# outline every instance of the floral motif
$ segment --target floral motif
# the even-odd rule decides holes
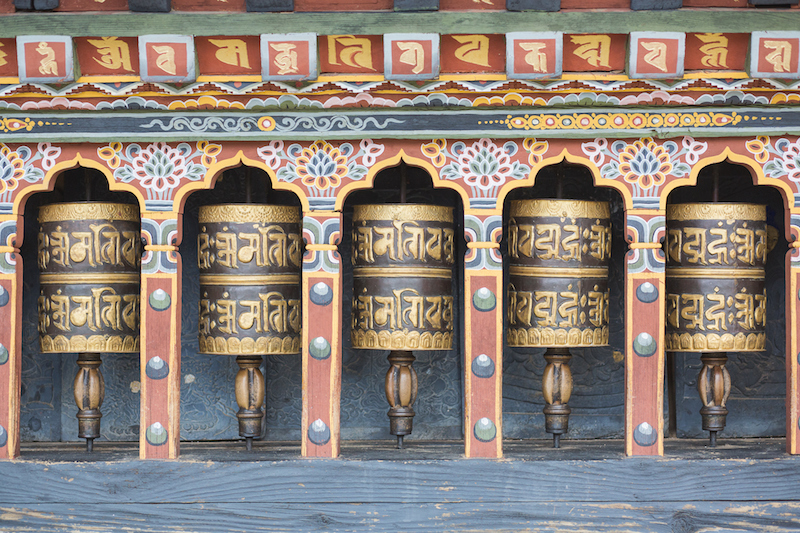
[[[26,146],[19,146],[13,149],[0,142],[0,212],[10,212],[12,207],[11,202],[12,195],[17,189],[21,180],[33,183],[43,179],[44,173],[41,169],[33,166],[34,161],[43,159],[43,154],[39,151],[34,155],[32,150]],[[44,144],[49,145],[49,143],[41,143],[40,147]]]
[[[495,144],[491,139],[484,138],[469,144],[461,141],[453,143],[452,147],[448,149],[446,140],[437,139],[423,145],[420,151],[438,167],[442,167],[440,175],[443,179],[454,180],[462,179],[470,187],[472,195],[471,206],[478,208],[493,208],[500,187],[511,179],[518,180],[527,177],[530,172],[530,167],[512,158],[518,151],[517,142],[509,141],[502,145]]]
[[[207,168],[216,162],[216,155],[221,152],[221,146],[200,140],[193,149],[189,143],[182,143],[173,147],[164,142],[153,143],[144,147],[134,142],[123,149],[122,143],[114,142],[98,149],[98,156],[105,161],[114,171],[115,179],[127,183],[135,181],[145,190],[147,208],[155,210],[167,210],[172,208],[172,195],[182,181],[198,181],[205,175]]]
[[[657,146],[654,141],[648,140],[647,142],[635,141],[632,145],[628,145],[619,155],[618,170],[626,182],[637,184],[641,189],[646,190],[654,186],[659,186],[664,183],[666,177],[672,170],[673,166],[670,160],[670,153],[662,146]]]
[[[529,154],[528,160],[530,165],[534,166],[540,163],[543,159],[543,157],[549,148],[549,145],[547,141],[538,141],[534,138],[527,138],[523,140],[523,146]]]
[[[798,188],[800,192],[800,138],[793,142],[785,138],[780,138],[773,143],[768,136],[759,136],[752,140],[747,142],[746,147],[760,163],[764,163],[763,170],[766,176],[772,178],[787,178],[791,181],[798,184]],[[796,202],[798,196],[796,193]]]
[[[347,163],[347,157],[342,154],[339,149],[326,142],[317,141],[307,148],[303,148],[300,155],[295,159],[296,173],[306,187],[324,191],[330,188],[336,188],[341,184],[341,180],[346,176],[348,170]]]
[[[705,153],[708,147],[707,143],[696,141],[688,136],[683,138],[680,145],[674,141],[667,141],[660,144],[648,137],[637,140],[630,144],[624,141],[615,141],[610,144],[606,139],[600,138],[582,144],[582,152],[598,167],[604,179],[617,179],[621,177],[625,182],[631,184],[634,207],[655,207],[659,201],[659,188],[667,181],[667,176],[682,177],[690,173],[692,164],[697,163],[701,154]]]
[[[308,190],[310,197],[309,203],[312,209],[332,209],[335,203],[336,192],[345,179],[362,180],[368,172],[368,168],[374,164],[385,149],[383,145],[374,143],[371,139],[362,139],[357,149],[350,143],[335,145],[323,140],[319,140],[305,147],[300,144],[292,144],[285,148],[283,141],[272,141],[256,150],[259,156],[269,168],[276,170],[277,180],[291,183],[298,180]]]

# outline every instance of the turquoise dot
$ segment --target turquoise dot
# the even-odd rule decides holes
[[[331,353],[331,345],[325,338],[321,337],[315,337],[311,342],[309,349],[309,353],[314,359],[321,360],[327,359]]]
[[[495,294],[489,289],[484,287],[477,290],[474,294],[472,299],[474,307],[479,311],[486,312],[493,310],[495,308],[497,301]]]
[[[643,332],[636,336],[633,343],[633,349],[636,354],[643,357],[647,357],[651,356],[656,352],[657,344],[654,338],[649,334]]]
[[[490,442],[497,436],[497,429],[494,423],[488,418],[484,417],[477,421],[474,426],[474,434],[477,439],[482,442]]]
[[[167,442],[168,435],[167,431],[160,422],[155,422],[148,427],[146,431],[145,435],[147,442],[154,446],[158,446],[162,445]]]
[[[149,303],[152,308],[157,311],[163,311],[169,308],[171,304],[171,300],[170,296],[167,292],[162,289],[157,289],[151,293],[149,297]]]

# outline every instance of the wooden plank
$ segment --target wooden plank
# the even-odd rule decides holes
[[[699,441],[691,441],[680,450],[689,458],[624,458],[622,442],[613,440],[613,450],[585,442],[564,441],[562,450],[551,450],[543,440],[506,446],[505,460],[455,459],[453,443],[448,445],[451,453],[440,459],[418,459],[417,449],[427,454],[425,445],[409,445],[409,450],[392,450],[389,443],[362,443],[363,448],[379,447],[383,458],[353,458],[358,448],[343,446],[342,459],[309,459],[263,460],[269,455],[253,454],[258,460],[211,460],[208,455],[190,455],[186,449],[182,461],[118,461],[68,462],[18,460],[0,463],[0,507],[26,507],[39,504],[74,505],[79,502],[109,502],[109,493],[116,504],[145,504],[235,502],[257,507],[267,504],[360,503],[367,504],[422,504],[434,502],[528,502],[582,502],[587,503],[655,501],[675,504],[708,501],[749,502],[800,502],[800,458],[782,454],[782,439],[761,439],[741,448],[734,445],[711,450]],[[675,451],[667,447],[666,454],[674,456]],[[591,453],[595,458],[577,459]]]
[[[544,503],[533,506],[519,502],[483,503],[456,503],[436,502],[417,504],[270,504],[255,506],[241,503],[206,503],[201,506],[131,504],[37,504],[0,508],[0,529],[9,532],[137,531],[143,533],[257,531],[299,531],[310,532],[369,531],[373,532],[472,531],[582,531],[605,532],[629,531],[667,533],[704,530],[794,532],[800,528],[800,505],[796,502],[781,502],[740,505],[727,502],[702,502],[688,505],[650,501],[646,502],[589,504],[578,502]]]
[[[800,27],[800,10],[747,10],[713,11],[677,10],[679,11],[609,12],[582,11],[553,13],[539,12],[454,12],[404,13],[385,12],[359,13],[156,13],[76,14],[67,16],[50,13],[20,13],[13,16],[14,24],[0,24],[0,38],[20,35],[53,34],[79,36],[136,36],[146,27],[149,33],[200,35],[242,35],[275,32],[315,32],[319,34],[380,34],[403,30],[412,27],[418,32],[451,33],[495,33],[499,27],[506,31],[529,31],[532,26],[541,31],[561,31],[573,33],[627,33],[631,31],[669,31],[678,28],[687,32],[748,32],[767,29],[774,31],[793,31]]]

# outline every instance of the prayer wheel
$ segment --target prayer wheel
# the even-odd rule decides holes
[[[696,204],[671,204],[667,210],[666,318],[667,326],[665,345],[667,351],[700,352],[703,366],[698,377],[698,389],[703,405],[701,412],[704,430],[710,431],[711,446],[715,445],[717,432],[724,430],[727,411],[725,404],[730,392],[730,375],[725,367],[728,351],[761,351],[765,349],[766,303],[765,268],[767,245],[766,209],[764,205],[720,203]]]
[[[93,440],[100,436],[101,406],[104,396],[104,380],[100,371],[101,353],[134,353],[139,351],[141,233],[138,206],[118,203],[87,202],[52,204],[39,209],[38,262],[40,273],[40,295],[38,299],[40,345],[42,353],[79,353],[78,362],[79,369],[74,382],[74,396],[78,407],[79,437],[87,439],[87,450],[91,451]]]
[[[545,430],[553,435],[555,447],[559,447],[560,436],[568,431],[568,418],[571,411],[568,405],[572,390],[572,375],[568,364],[571,357],[569,348],[604,346],[608,344],[609,328],[608,304],[609,300],[608,270],[611,248],[611,229],[608,204],[604,202],[551,199],[511,201],[508,231],[509,277],[507,308],[507,343],[514,347],[546,347],[543,380]]]
[[[239,435],[246,439],[247,448],[251,450],[253,438],[261,436],[265,387],[265,379],[259,368],[264,355],[300,354],[302,338],[301,293],[300,285],[303,247],[300,209],[295,207],[252,204],[202,206],[199,211],[198,260],[200,276],[199,324],[199,353],[235,356],[240,369],[235,379],[235,394],[238,406]]]
[[[418,350],[448,350],[452,348],[453,325],[453,307],[452,286],[454,251],[453,208],[413,204],[384,204],[354,206],[352,238],[353,290],[351,342],[355,349],[389,349],[390,368],[386,375],[385,390],[389,405],[390,433],[398,437],[398,447],[402,447],[404,436],[412,433],[413,405],[417,395],[417,377],[412,365],[415,358],[412,352]]]

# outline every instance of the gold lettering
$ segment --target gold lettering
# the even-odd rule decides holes
[[[425,243],[425,253],[435,260],[441,260],[442,254],[442,228],[432,228],[428,227],[426,230],[429,236],[428,240]]]
[[[754,264],[756,258],[755,253],[755,233],[753,229],[737,228],[735,234],[730,236],[733,243],[741,245],[736,248],[737,255],[737,259],[742,262],[752,265]]]
[[[94,299],[94,310],[95,322],[99,328],[108,327],[114,330],[121,330],[121,296],[116,294],[113,288],[109,287],[103,288],[91,289],[92,295]],[[101,302],[107,304],[105,307],[101,307]]]
[[[768,233],[766,230],[762,230],[756,229],[755,234],[758,239],[755,250],[755,259],[764,262],[766,262],[768,250]]]
[[[581,261],[581,255],[580,236],[581,232],[579,226],[570,224],[563,227],[563,231],[572,233],[562,239],[561,246],[566,254],[560,258],[565,261],[574,260]]]
[[[40,65],[38,69],[39,73],[45,76],[58,76],[58,65],[55,59],[56,53],[54,49],[45,42],[40,42],[36,50],[40,55],[45,56],[40,60]]]
[[[172,46],[164,45],[162,46],[153,46],[153,50],[158,54],[156,61],[156,66],[168,74],[173,75],[177,75],[177,67],[175,59],[176,50]]]
[[[488,59],[489,55],[489,37],[484,35],[453,35],[452,38],[462,44],[454,52],[455,57],[460,60],[469,63],[485,67],[490,67]]]
[[[262,321],[261,308],[262,303],[260,301],[250,300],[241,300],[237,303],[248,310],[239,313],[238,322],[238,326],[243,330],[248,330],[255,326],[255,332],[259,334],[262,330],[261,325]]]
[[[123,322],[127,325],[129,329],[136,329],[139,321],[138,319],[139,313],[139,294],[132,294],[130,295],[123,295],[123,300],[126,304],[122,311],[122,316]]]
[[[121,236],[114,226],[107,224],[90,224],[89,227],[92,231],[94,238],[95,260],[97,264],[109,263],[107,264],[117,265],[121,263]],[[106,242],[101,240],[101,236],[107,238]]]
[[[681,262],[682,235],[682,231],[679,229],[668,229],[667,249],[667,253],[670,260],[677,262]]]
[[[670,325],[675,328],[679,328],[679,294],[667,294],[666,305],[667,320]]]
[[[765,40],[764,39],[763,44],[765,48],[775,50],[765,56],[765,60],[771,64],[776,73],[783,72],[789,72],[791,69],[791,65],[792,45],[791,41]]]
[[[239,233],[238,238],[246,242],[247,244],[238,247],[237,260],[243,263],[250,263],[255,256],[257,265],[261,267],[261,251],[260,247],[261,239],[260,235],[256,233]]]
[[[559,254],[559,246],[561,231],[561,226],[557,224],[539,224],[536,228],[537,235],[544,235],[546,236],[536,238],[534,244],[536,249],[544,253],[537,253],[537,257],[541,259],[560,259]]]
[[[687,256],[687,261],[690,263],[698,263],[703,265],[707,264],[705,259],[706,247],[706,229],[702,228],[693,228],[687,227],[683,229],[688,239],[684,242],[682,250]]]
[[[737,322],[739,325],[746,329],[754,329],[755,325],[755,302],[752,294],[738,293],[735,296],[735,301],[734,306],[737,310],[736,314]]]
[[[398,42],[395,43],[402,52],[399,57],[399,62],[413,67],[411,71],[414,74],[418,74],[424,71],[425,57],[425,53],[422,44],[417,42]]]
[[[424,313],[424,297],[420,296],[417,290],[410,289],[392,290],[397,302],[397,308],[399,312],[398,321],[397,321],[401,328],[407,324],[415,328],[419,328],[423,327]],[[407,306],[403,304],[411,304]],[[410,293],[410,295],[405,294]]]
[[[553,291],[535,291],[535,297],[536,303],[533,309],[534,316],[541,320],[537,320],[537,325],[542,326],[556,326],[557,300],[557,292]]]
[[[215,57],[221,62],[233,66],[240,66],[249,70],[250,67],[246,42],[240,39],[209,39],[209,42],[218,48],[215,53]]]
[[[70,320],[71,324],[77,327],[82,327],[88,324],[88,328],[93,331],[97,330],[93,313],[93,298],[90,296],[73,296],[71,299],[73,303],[77,304],[77,307],[71,310],[70,315]]]
[[[681,297],[681,301],[684,306],[680,311],[680,315],[684,320],[688,320],[690,322],[684,326],[688,329],[693,329],[706,330],[703,324],[704,304],[704,295],[700,294],[683,294]],[[692,304],[687,307],[686,304]]]
[[[236,235],[237,234],[220,232],[216,234],[217,252],[217,261],[220,266],[231,268],[238,268],[237,257],[237,245],[238,243]]]
[[[443,301],[443,297],[425,297],[426,301],[431,304],[427,309],[425,313],[425,319],[430,326],[435,329],[441,329]]]
[[[669,72],[666,64],[667,50],[667,45],[664,43],[655,41],[649,42],[640,41],[640,45],[649,52],[644,55],[643,59],[646,63],[663,72]]]
[[[96,48],[100,58],[92,57],[96,63],[109,70],[116,70],[121,69],[130,72],[134,72],[131,61],[129,46],[125,41],[120,40],[116,37],[103,37],[98,40],[94,39],[88,39],[88,42]]]
[[[270,43],[270,47],[277,52],[278,52],[273,59],[273,63],[278,69],[278,75],[285,75],[299,72],[298,67],[298,53],[295,51],[296,45],[289,43]]]
[[[90,266],[96,266],[92,252],[94,248],[92,241],[93,233],[89,232],[71,232],[70,236],[78,241],[70,246],[69,253],[69,257],[72,262],[78,263],[82,262],[88,258]]]
[[[756,326],[765,326],[766,312],[766,290],[761,294],[755,294],[756,307],[753,316]]]
[[[442,230],[444,238],[443,255],[444,253],[444,262],[452,264],[454,261],[454,230],[446,228],[443,228]]]
[[[52,310],[52,322],[55,327],[62,331],[70,331],[70,298],[67,296],[59,294],[54,294],[50,296],[50,307]]]
[[[359,258],[368,263],[373,263],[375,260],[373,252],[373,237],[372,228],[366,227],[356,227],[355,229],[353,241],[353,256],[352,260],[353,264],[356,264]]]
[[[380,238],[374,241],[373,250],[374,250],[374,254],[379,256],[388,254],[389,258],[394,261],[398,259],[395,246],[395,232],[394,228],[389,228],[375,227],[374,231],[378,234]]]
[[[395,298],[389,297],[375,296],[374,299],[375,304],[381,305],[381,308],[377,309],[374,314],[374,321],[377,326],[388,326],[389,329],[397,329],[396,315],[395,302]]]
[[[525,63],[532,67],[533,72],[537,72],[544,73],[548,72],[547,63],[547,54],[541,50],[546,48],[547,44],[543,42],[534,42],[530,43],[520,43],[519,47],[528,52],[524,58]]]
[[[371,296],[357,296],[355,300],[356,300],[354,307],[356,309],[356,313],[354,313],[354,324],[360,329],[368,330],[374,328],[373,315],[373,300]]]
[[[339,59],[345,65],[354,68],[363,68],[374,71],[372,60],[372,42],[367,38],[359,38],[352,35],[332,35],[328,37],[328,60],[331,65],[339,65]],[[337,50],[337,44],[342,46]]]
[[[708,250],[709,255],[708,264],[729,264],[727,243],[728,237],[727,229],[721,228],[712,228],[708,230],[710,235],[719,237],[719,238],[708,243]]]
[[[588,315],[589,322],[596,327],[600,327],[604,322],[607,322],[607,316],[608,312],[607,307],[607,294],[598,291],[598,286],[594,286],[594,290],[588,292],[588,305],[590,308]]]
[[[216,308],[219,314],[218,318],[219,328],[218,328],[222,333],[231,334],[237,334],[236,321],[236,301],[229,299],[218,299],[216,302]]]
[[[589,255],[599,260],[604,260],[607,255],[610,255],[610,228],[605,226],[596,225],[592,225],[589,236],[590,240],[589,247]]]
[[[55,231],[50,233],[49,243],[52,247],[50,253],[51,258],[54,263],[63,266],[68,266],[70,265],[68,252],[70,247],[69,235],[65,232]],[[60,225],[56,230],[61,230]]]
[[[559,322],[558,326],[564,328],[572,327],[578,325],[579,307],[579,292],[561,292],[560,297],[568,299],[558,307],[558,313],[563,320]]]
[[[603,67],[610,68],[610,61],[611,38],[609,35],[574,35],[569,37],[573,44],[579,45],[573,52],[575,55],[585,60],[591,65],[595,67]]]
[[[211,255],[209,234],[201,233],[198,236],[198,265],[200,270],[211,268]]]
[[[400,254],[402,259],[403,253],[412,256],[415,260],[425,261],[424,228],[419,228],[417,222],[411,222],[403,223],[393,222],[398,231],[398,234],[401,238]],[[410,236],[402,239],[403,231],[404,231]]]
[[[725,69],[729,68],[727,64],[728,42],[728,38],[720,33],[702,33],[695,36],[705,44],[701,46],[699,50],[704,55],[701,59],[701,63],[708,68],[717,69]]]
[[[725,295],[719,294],[707,294],[706,297],[710,302],[715,302],[715,304],[709,307],[705,312],[705,317],[709,322],[706,326],[708,330],[718,331],[723,330],[727,331],[725,307]]]
[[[274,331],[278,333],[283,333],[287,331],[288,313],[288,303],[281,293],[274,291],[264,294],[258,294],[263,304],[264,331]]]
[[[210,300],[206,298],[201,298],[199,301],[199,317],[198,330],[201,335],[208,336],[211,334],[211,323]]]

